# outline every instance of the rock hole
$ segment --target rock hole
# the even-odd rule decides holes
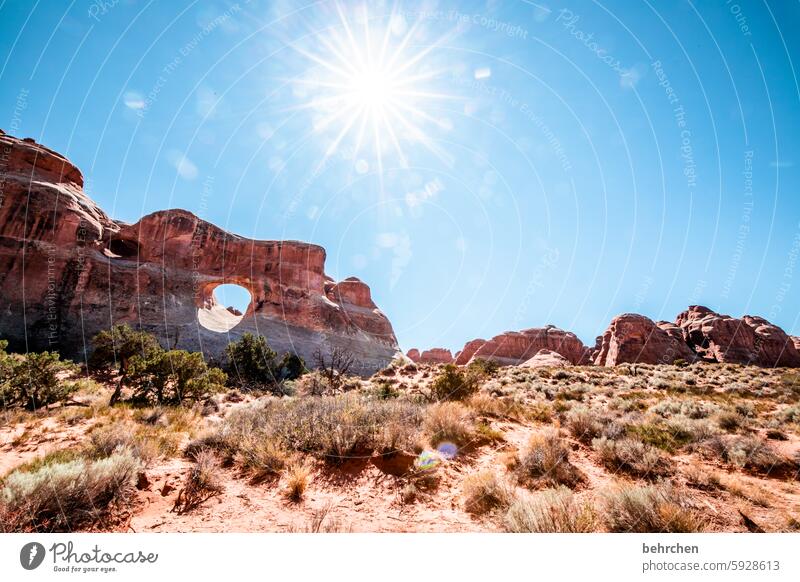
[[[198,320],[201,326],[209,330],[222,333],[231,330],[242,320],[252,300],[250,292],[242,286],[234,284],[221,284],[211,289],[203,304],[198,310]]]
[[[109,241],[108,250],[111,256],[118,258],[134,258],[138,256],[140,251],[139,243],[137,241],[128,239],[113,239]]]

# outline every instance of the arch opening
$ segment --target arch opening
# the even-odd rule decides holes
[[[112,258],[133,258],[138,256],[140,252],[140,247],[138,241],[120,238],[110,239],[108,246],[108,252]]]
[[[234,328],[244,317],[252,301],[252,296],[246,288],[235,284],[220,284],[211,289],[202,306],[198,308],[198,321],[202,327],[215,332],[224,333]]]

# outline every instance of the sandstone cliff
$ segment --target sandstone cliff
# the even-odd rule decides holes
[[[354,277],[337,283],[324,274],[325,249],[303,242],[251,240],[225,231],[184,210],[164,210],[146,216],[133,225],[112,220],[84,193],[82,173],[64,157],[28,139],[22,140],[0,133],[0,314],[0,337],[10,340],[12,348],[22,350],[57,350],[81,362],[85,358],[91,336],[114,323],[127,323],[154,333],[165,347],[202,351],[209,357],[219,358],[226,344],[247,332],[263,334],[275,350],[296,352],[311,364],[314,350],[339,346],[355,354],[359,373],[368,374],[386,365],[399,352],[391,323],[372,301],[368,286]],[[239,322],[225,333],[206,328],[200,321],[218,322],[237,315],[216,304],[212,290],[221,283],[235,283],[249,290],[252,301]]]

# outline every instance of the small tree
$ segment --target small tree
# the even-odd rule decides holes
[[[279,370],[276,361],[277,354],[268,345],[264,336],[245,333],[239,340],[229,343],[225,350],[225,354],[227,361],[227,370],[230,376],[235,378],[241,387],[264,386],[270,386],[276,384],[279,378]]]
[[[314,353],[314,358],[315,366],[323,376],[331,392],[335,393],[339,391],[343,385],[345,377],[355,362],[354,356],[349,352],[339,347],[332,347],[326,357],[319,348]]]
[[[227,379],[226,373],[217,368],[209,368],[200,353],[181,350],[151,352],[150,357],[133,356],[129,363],[129,379],[135,390],[134,398],[160,404],[181,404],[187,400],[196,401],[206,398],[211,394],[222,389]]]
[[[236,383],[241,387],[246,388],[258,387],[271,389],[277,391],[283,381],[298,379],[306,370],[304,360],[295,354],[287,353],[278,361],[276,352],[270,348],[264,336],[245,333],[240,339],[229,344],[226,348],[225,352],[227,363],[226,367],[229,377],[234,378]]]
[[[0,399],[5,407],[19,406],[32,410],[68,399],[76,388],[74,383],[65,381],[58,376],[74,372],[77,368],[69,361],[62,361],[56,352],[29,353],[25,355],[11,355],[6,353],[7,342],[0,339]]]
[[[463,400],[475,393],[479,390],[481,381],[483,377],[483,373],[475,369],[460,370],[455,364],[447,364],[442,371],[434,380],[431,385],[432,395],[439,400]]]
[[[130,362],[133,357],[137,356],[146,360],[154,354],[163,350],[155,337],[150,333],[134,330],[126,324],[117,324],[109,330],[98,333],[92,340],[94,350],[89,361],[90,368],[100,371],[118,370],[120,374],[117,385],[110,401],[111,407],[119,400],[123,385],[127,382]]]
[[[306,372],[305,362],[300,356],[290,353],[285,353],[280,364],[281,378],[285,380],[294,380],[298,378]]]

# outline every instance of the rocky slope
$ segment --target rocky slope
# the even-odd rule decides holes
[[[134,225],[111,220],[84,192],[82,173],[64,157],[28,139],[22,140],[0,133],[0,297],[0,337],[10,340],[11,348],[23,350],[55,350],[82,361],[92,336],[112,323],[128,323],[156,334],[164,346],[200,351],[218,359],[227,343],[245,332],[262,333],[276,351],[293,351],[311,362],[315,349],[346,348],[356,356],[358,371],[366,375],[386,365],[399,351],[391,324],[372,300],[368,286],[354,277],[337,283],[324,274],[325,249],[304,242],[251,240],[225,231],[184,210],[166,210],[147,215]],[[224,334],[199,324],[200,316],[217,308],[228,317],[237,317],[217,304],[212,291],[221,283],[235,283],[249,290],[252,301],[240,321]]]

